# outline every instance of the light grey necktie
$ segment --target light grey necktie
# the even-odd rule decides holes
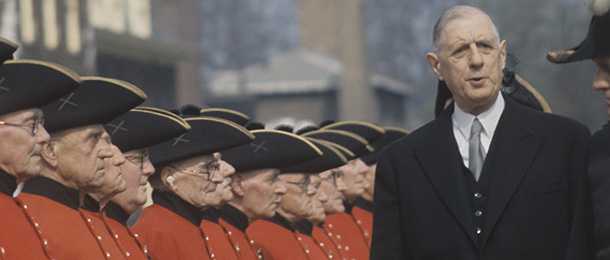
[[[482,126],[478,118],[475,118],[472,124],[470,136],[469,141],[469,168],[471,172],[472,172],[474,176],[476,181],[478,181],[481,174],[481,172],[486,155],[481,142],[480,137]]]

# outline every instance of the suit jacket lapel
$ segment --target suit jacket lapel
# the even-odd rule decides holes
[[[489,195],[486,205],[486,214],[482,244],[484,246],[498,220],[525,176],[529,167],[536,155],[543,141],[542,137],[534,134],[527,126],[523,119],[523,114],[529,112],[525,111],[517,111],[523,109],[509,98],[505,98],[506,102],[506,106],[504,111],[497,126],[483,170],[486,174],[492,174],[489,185]]]
[[[463,175],[463,162],[456,143],[453,133],[451,118],[453,110],[451,104],[436,121],[438,125],[434,129],[429,136],[431,143],[430,145],[416,147],[415,151],[415,155],[417,159],[442,201],[452,214],[457,220],[468,235],[472,243],[476,246],[475,228],[475,224],[470,211],[470,203]]]

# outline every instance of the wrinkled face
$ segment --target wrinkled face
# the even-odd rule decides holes
[[[282,197],[279,210],[285,216],[291,216],[292,221],[297,221],[311,215],[313,210],[313,204],[314,196],[317,192],[317,188],[311,183],[310,175],[302,173],[288,173],[279,175],[280,180],[286,183],[287,192]],[[319,178],[316,184],[319,184]]]
[[[345,184],[345,190],[343,193],[344,198],[349,201],[355,200],[356,198],[364,193],[367,184],[365,178],[368,168],[364,162],[360,159],[351,159],[347,164],[342,166],[338,168],[344,175],[343,180]]]
[[[134,150],[124,153],[124,157],[126,158],[126,162],[120,166],[123,174],[123,178],[126,183],[126,190],[112,197],[112,201],[119,205],[130,214],[135,213],[137,209],[145,204],[147,199],[146,186],[148,179],[155,171],[154,167],[150,161],[148,151],[147,149],[141,149],[137,150]]]
[[[366,195],[367,193],[371,198],[374,194],[375,175],[376,169],[377,164],[374,164],[370,166],[369,165],[366,176],[366,180],[368,183],[368,185],[365,190]]]
[[[326,171],[319,174],[321,181],[319,191],[325,193],[328,198],[326,201],[322,201],[322,205],[326,214],[342,213],[346,210],[343,204],[343,196],[342,194],[345,190],[345,182],[344,184],[342,173],[340,173],[338,169],[332,169]]]
[[[24,126],[0,125],[0,169],[17,178],[18,183],[24,181],[31,177],[37,176],[40,172],[41,150],[43,144],[49,141],[49,135],[42,125],[38,125],[36,134],[32,134],[32,127]],[[43,116],[42,110],[35,108],[17,111],[0,116],[0,121],[10,123],[33,125]]]
[[[279,180],[279,169],[260,169],[243,173],[240,182],[241,187],[244,193],[243,194],[241,205],[245,213],[251,221],[263,218],[273,217],[282,199],[287,190],[286,184]]]
[[[109,198],[118,193],[122,192],[126,190],[126,183],[123,176],[121,165],[125,163],[125,158],[122,152],[115,145],[111,145],[112,151],[114,155],[109,158],[105,158],[105,167],[104,182],[101,188],[100,188],[93,191],[101,195],[106,198],[107,197]]]
[[[113,157],[112,147],[109,136],[101,125],[90,125],[66,130],[54,134],[52,139],[49,143],[53,148],[57,157],[57,170],[68,186],[84,191],[90,191],[101,187],[104,183],[105,167],[105,159]]]
[[[315,195],[313,199],[312,208],[312,212],[307,218],[310,222],[318,224],[324,222],[326,216],[325,209],[323,205],[325,203],[329,200],[327,193],[321,187],[322,181],[319,175],[311,175],[310,177],[311,181],[311,185],[318,187]]]
[[[219,207],[232,200],[233,196],[231,189],[231,181],[232,181],[231,177],[235,172],[234,167],[226,162],[221,160],[220,169],[220,173],[224,178],[223,182],[219,185],[217,185],[215,192],[221,199],[220,205],[216,205]]]
[[[441,33],[444,41],[438,53],[427,53],[428,63],[440,80],[445,81],[454,98],[457,105],[466,112],[477,115],[487,110],[495,101],[501,87],[502,71],[504,67],[506,41],[499,42],[494,33],[493,25],[485,14],[478,12],[463,18],[458,18],[448,23]]]
[[[217,186],[223,182],[224,178],[219,172],[220,162],[219,153],[214,154],[198,156],[187,159],[174,164],[174,167],[170,167],[173,172],[171,175],[174,179],[174,184],[171,188],[174,192],[184,200],[197,207],[203,210],[219,205],[221,201],[220,194],[215,192]]]
[[[604,99],[608,108],[607,114],[610,115],[610,56],[605,57],[599,58],[593,59],[593,60],[597,66],[597,70],[592,85],[595,90],[601,91]]]

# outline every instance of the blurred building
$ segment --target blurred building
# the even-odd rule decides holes
[[[203,99],[201,78],[198,73],[201,62],[199,53],[200,29],[199,1],[195,0],[169,1],[157,0],[20,0],[5,0],[0,2],[0,35],[21,45],[15,57],[21,59],[37,59],[59,63],[75,71],[80,75],[93,75],[110,77],[128,81],[145,91],[150,98],[143,104],[165,108],[172,108],[184,103],[201,103]]]
[[[272,57],[268,61],[238,69],[217,71],[209,84],[206,100],[208,105],[235,109],[250,115],[256,120],[264,122],[287,122],[283,118],[292,117],[294,121],[309,120],[318,123],[324,120],[360,120],[379,124],[405,127],[407,118],[406,107],[407,97],[413,90],[407,83],[377,72],[370,67],[367,58],[365,39],[366,18],[364,0],[299,0],[297,5],[299,17],[300,45],[294,50]]]

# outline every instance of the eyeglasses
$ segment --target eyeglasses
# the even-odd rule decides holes
[[[299,182],[295,182],[283,181],[288,184],[293,184],[299,186],[299,187],[302,191],[306,192],[309,186],[310,182],[310,178],[308,177],[303,180],[304,181]]]
[[[134,155],[130,155],[124,156],[126,160],[127,160],[137,166],[143,171],[143,167],[145,159],[149,158],[149,154],[147,153],[142,153],[144,154]]]
[[[0,125],[18,126],[22,126],[31,127],[32,129],[32,134],[34,137],[37,133],[40,126],[44,126],[44,117],[34,118],[34,123],[32,124],[12,123],[0,121]]]
[[[205,168],[207,169],[203,171],[194,170],[190,169],[181,168],[174,166],[169,166],[171,167],[178,171],[188,174],[200,177],[203,177],[200,175],[207,175],[206,179],[211,182],[211,180],[214,175],[214,173],[218,172],[220,169],[220,163],[217,162],[213,164]]]

